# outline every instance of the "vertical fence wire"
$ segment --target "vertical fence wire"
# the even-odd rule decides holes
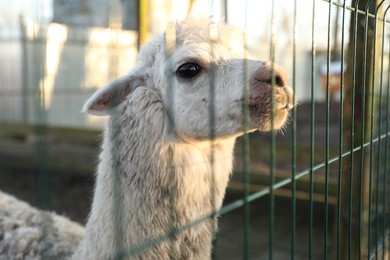
[[[332,0],[329,1],[328,19],[328,23],[327,46],[327,68],[326,77],[327,81],[326,86],[326,113],[325,118],[326,116],[325,137],[325,183],[324,198],[325,196],[324,203],[324,209],[325,213],[324,219],[325,223],[324,228],[324,259],[328,259],[328,229],[329,207],[328,201],[329,195],[329,139],[330,117],[330,73],[331,51],[331,28],[332,6]]]
[[[27,47],[28,39],[27,35],[27,31],[25,19],[21,16],[19,18],[21,36],[20,37],[21,42],[22,68],[21,67],[22,75],[22,94],[21,92],[22,98],[22,115],[23,119],[22,121],[23,123],[27,123],[29,118],[28,113],[29,102],[28,95],[29,90],[28,85],[28,72],[29,74],[28,62],[27,53],[28,55]]]
[[[385,42],[386,36],[385,38],[386,29],[385,31],[386,23],[386,15],[388,8],[387,7],[383,15],[382,27],[381,48],[381,59],[380,72],[379,95],[378,124],[378,135],[380,138],[382,131],[382,121],[383,97],[383,75],[384,69],[385,47]],[[378,178],[377,183],[377,195],[376,208],[377,210],[376,215],[377,220],[379,217],[378,211],[379,205],[379,178],[381,174],[381,162],[381,158],[383,158],[382,151],[382,145],[381,145],[383,141],[378,142],[377,155],[378,153],[377,160],[377,174]],[[382,204],[383,206],[382,211],[383,217],[383,223],[385,220],[385,213],[384,209],[385,205],[382,199]],[[384,244],[382,243],[383,248],[382,255],[384,259],[385,249]],[[379,234],[379,222],[377,222],[377,237]],[[384,239],[385,233],[384,228],[381,233]],[[383,176],[386,176],[386,171],[387,170],[383,169]],[[386,160],[385,158],[382,160]]]
[[[389,180],[387,179],[389,174],[388,167],[387,163],[388,163],[389,140],[390,123],[390,115],[389,111],[390,103],[390,67],[388,64],[387,79],[387,84],[386,107],[386,137],[385,142],[384,169],[385,173],[384,180],[384,190],[383,194],[385,218],[384,217],[383,232],[383,247],[386,248],[386,238],[388,241],[387,250],[389,255],[390,247],[390,239],[386,233],[386,231],[389,232],[390,228],[390,224],[388,227],[386,222],[390,222],[386,216],[389,215],[390,217],[390,202],[389,204],[389,208],[387,208],[387,189]],[[388,45],[388,61],[390,61],[390,39],[388,39],[389,44]],[[387,14],[388,9],[389,11],[390,5],[386,10],[385,14]]]
[[[111,121],[112,127],[109,132],[110,138],[112,141],[112,147],[110,147],[110,151],[112,155],[112,160],[111,165],[112,170],[111,177],[113,178],[112,185],[111,189],[113,194],[113,207],[111,213],[113,220],[114,230],[115,250],[115,254],[114,259],[120,260],[124,258],[125,249],[123,244],[125,236],[123,230],[124,220],[125,222],[123,208],[124,204],[122,195],[123,191],[123,187],[121,184],[121,180],[120,176],[122,175],[121,168],[120,154],[123,146],[120,137],[122,135],[121,131],[120,112],[115,110],[111,116]],[[119,100],[119,93],[115,93],[113,98]]]
[[[243,259],[249,259],[250,227],[250,203],[248,199],[250,193],[249,188],[250,183],[249,166],[249,136],[248,132],[249,118],[249,110],[248,105],[249,99],[247,73],[248,65],[245,59],[243,63],[244,69],[244,84],[243,89],[244,95],[243,116],[244,120],[243,124],[244,128],[243,143],[242,148],[243,146],[243,181],[244,185],[243,194],[244,203],[243,208],[243,226],[244,224],[243,231]]]
[[[297,118],[296,100],[296,96],[294,94],[293,101],[294,106],[292,112],[293,124],[292,129],[292,155],[291,182],[291,202],[292,206],[291,215],[291,260],[295,259],[296,235],[296,178],[295,180],[296,174],[296,146],[297,142],[296,138]],[[296,93],[296,42],[297,36],[296,38],[297,32],[297,0],[294,1],[293,36],[293,45],[292,49],[293,53],[292,54],[293,58],[292,71],[292,88],[294,93]]]
[[[368,256],[370,255],[371,249],[371,226],[372,216],[371,212],[372,208],[371,200],[372,192],[371,187],[372,189],[372,173],[371,169],[372,167],[372,163],[370,159],[369,163],[369,174],[368,195],[368,219],[367,230],[368,236],[367,251]],[[365,24],[366,26],[365,30],[366,34],[366,39],[365,44],[367,44],[368,40],[368,17],[367,15]],[[366,8],[366,14],[370,13],[369,12],[369,9],[372,2],[372,0],[371,0],[367,3]],[[364,93],[362,96],[364,100],[363,107],[365,107],[366,99],[366,94],[371,94],[369,93]],[[372,147],[372,134],[371,132],[370,139],[370,148]],[[363,115],[362,122],[363,120],[362,127],[365,128],[365,122],[364,124],[365,119]],[[369,113],[365,113],[364,108],[362,113],[369,115],[371,115]],[[364,66],[365,71],[363,72],[367,74],[366,66]],[[374,59],[373,66],[375,66],[375,57]],[[371,159],[371,153],[372,149],[370,149],[370,157]],[[364,139],[364,134],[362,134],[362,139]],[[375,41],[374,43],[374,50],[375,48]],[[363,156],[364,155],[364,151],[362,151]],[[375,56],[375,51],[374,53],[374,58]],[[371,121],[371,126],[373,125]],[[364,173],[364,168],[363,170],[363,175]],[[370,100],[373,102],[373,99]],[[362,82],[366,82],[365,80]],[[367,57],[364,58],[367,59]],[[366,62],[365,65],[367,64]]]
[[[209,94],[210,98],[209,107],[209,140],[211,140],[210,147],[210,159],[209,161],[211,169],[211,189],[210,193],[212,197],[211,200],[212,213],[213,230],[217,232],[216,221],[216,213],[217,211],[215,198],[216,190],[215,184],[216,184],[215,177],[216,179],[215,160],[215,147],[216,131],[215,114],[216,110],[215,106],[216,94],[215,90],[216,80],[216,64],[212,63],[208,72],[209,76]],[[214,50],[213,46],[215,41],[218,34],[218,27],[212,24],[209,29],[209,42],[210,46],[209,48],[212,59],[214,62]],[[217,243],[217,237],[215,236],[212,242],[212,252],[211,259],[217,259],[217,251],[215,250]],[[213,0],[210,1],[211,18],[214,19],[215,9],[215,4]]]
[[[375,39],[374,46],[374,55],[373,72],[371,100],[371,140],[373,140],[374,130],[375,107],[376,107],[377,100],[375,100],[376,95],[375,93],[377,88],[375,88],[376,72],[377,43],[378,23],[378,14],[381,7],[385,0],[382,0],[376,8],[375,13],[375,18],[374,35]],[[379,163],[376,165],[377,169],[376,180],[375,187],[376,185],[375,200],[375,219],[376,223],[375,228],[375,245],[376,259],[378,259],[378,247],[379,223],[379,185],[380,175],[379,171],[380,169]],[[379,86],[379,108],[377,121],[378,125],[378,129],[374,131],[378,131],[378,137],[382,136],[381,135],[381,101],[382,87],[380,81]],[[372,177],[374,169],[375,163],[373,155],[374,151],[373,145],[371,143],[370,150],[370,178]],[[380,156],[381,140],[379,140],[377,144],[377,152],[378,159]],[[382,52],[381,59],[381,64],[383,67],[383,52]],[[382,46],[382,51],[383,51],[383,44]],[[384,25],[382,22],[383,27],[384,29]]]
[[[344,97],[344,55],[345,49],[344,51],[345,37],[345,21],[346,1],[344,0],[343,5],[342,21],[341,42],[341,54],[340,61],[341,59],[340,70],[340,108],[339,112],[340,116],[339,127],[339,170],[338,181],[337,204],[337,229],[336,233],[337,237],[336,248],[336,253],[337,259],[340,259],[340,239],[341,235],[340,231],[341,213],[341,199],[342,193],[341,184],[343,168],[343,162],[342,158],[343,150],[343,133],[344,123],[343,119]],[[351,158],[353,155],[351,152]]]
[[[365,87],[362,87],[361,108],[361,136],[360,171],[360,196],[359,200],[360,204],[360,210],[359,212],[360,216],[359,220],[361,223],[361,228],[363,228],[364,215],[363,214],[363,180],[364,176],[365,156],[365,149],[364,145],[365,141],[365,120],[366,98],[365,100],[366,92]],[[363,62],[362,66],[363,70],[362,77],[362,82],[365,86],[366,80],[367,59],[368,27],[368,10],[372,0],[370,0],[365,7],[364,33],[363,40]],[[370,235],[368,235],[368,244],[370,244]],[[368,229],[368,234],[370,234],[370,229]],[[368,245],[368,255],[370,250]],[[369,221],[371,220],[369,213]],[[362,236],[359,238],[362,239]],[[371,184],[368,185],[371,186]]]
[[[170,186],[169,195],[169,228],[172,235],[168,237],[169,248],[170,252],[168,253],[171,260],[176,251],[174,235],[177,231],[176,226],[175,203],[175,199],[176,191],[174,183],[175,182],[174,155],[175,157],[173,145],[172,143],[168,148],[168,158],[167,171],[169,175],[169,179],[168,182]],[[172,77],[168,76],[165,78],[167,86],[167,96],[168,102],[167,112],[170,119],[168,123],[168,137],[170,142],[173,142],[175,128],[175,101],[175,96]],[[176,48],[176,30],[172,23],[169,23],[167,30],[165,34],[165,60],[167,63],[167,67],[168,73],[173,73],[174,67],[172,63],[172,55]]]
[[[48,163],[47,159],[48,157],[47,122],[46,113],[46,103],[45,96],[46,98],[45,87],[45,81],[41,80],[36,90],[34,100],[34,115],[37,123],[34,129],[37,138],[35,142],[35,146],[37,158],[37,174],[36,178],[38,191],[38,203],[39,207],[43,209],[47,209],[51,208],[51,203],[50,201],[51,197],[49,193],[49,188]],[[47,70],[45,62],[41,62],[39,68],[39,74],[43,79]],[[34,58],[39,60],[46,61],[46,54],[43,50],[41,54],[38,52]],[[33,41],[38,41],[40,31],[36,28],[34,28],[33,37]]]
[[[110,123],[113,125],[108,133],[112,142],[112,145],[109,149],[112,156],[111,169],[112,169],[111,176],[113,179],[112,183],[113,205],[111,212],[112,218],[114,219],[113,223],[114,227],[115,252],[114,259],[119,260],[124,259],[125,251],[124,241],[125,235],[123,228],[125,221],[124,213],[123,189],[121,176],[123,172],[121,157],[121,153],[123,150],[123,144],[121,140],[122,132],[121,112],[115,108],[110,118]],[[110,28],[109,40],[111,45],[114,45],[115,37],[115,30]],[[119,103],[120,98],[120,90],[116,90],[113,94],[114,103]],[[115,67],[110,70],[110,74],[115,74]]]
[[[276,155],[275,138],[275,134],[272,130],[270,137],[270,143],[271,141],[270,149],[270,168],[269,185],[270,189],[269,198],[269,224],[268,233],[269,253],[268,255],[270,260],[274,259],[273,258],[274,242],[275,206],[275,196],[273,186],[274,188],[275,176],[275,159]],[[270,60],[272,65],[271,72],[271,129],[274,130],[274,106],[275,94],[274,89],[275,83],[275,69],[274,65],[275,61],[275,48],[276,44],[275,25],[275,6],[274,1],[272,1],[271,8],[271,17],[270,54]]]
[[[309,259],[313,258],[312,257],[313,243],[312,244],[313,238],[313,201],[314,181],[315,147],[315,102],[314,98],[315,92],[315,73],[316,67],[315,69],[316,59],[316,41],[315,43],[316,36],[315,32],[316,11],[315,13],[316,7],[316,1],[313,1],[312,14],[312,28],[311,34],[312,32],[311,45],[311,83],[310,81],[311,89],[311,104],[310,127],[310,160],[309,199],[309,225],[308,230],[309,228],[308,247],[308,251]]]
[[[351,96],[351,105],[352,103],[351,112],[351,125],[350,132],[351,130],[350,141],[350,150],[351,154],[350,159],[350,182],[349,189],[348,216],[349,220],[348,227],[348,260],[351,256],[352,242],[352,237],[353,217],[352,213],[353,203],[353,189],[354,165],[354,152],[353,152],[355,144],[355,111],[356,89],[356,72],[357,40],[358,16],[358,10],[359,0],[357,0],[354,7],[353,32],[353,45],[352,56],[353,54],[352,63],[352,67]],[[361,227],[361,222],[359,218],[359,232],[358,230],[359,237],[358,242],[359,254],[359,259],[361,259],[361,238],[360,240],[362,230]],[[358,211],[361,212],[360,206]]]
[[[37,123],[34,128],[34,133],[36,137],[35,144],[35,149],[37,161],[36,181],[38,192],[37,202],[40,209],[48,210],[52,208],[52,199],[50,191],[50,177],[48,167],[48,156],[49,152],[48,147],[48,132],[45,93],[45,80],[40,80],[35,93],[34,102],[34,115]],[[40,228],[42,233],[42,241],[44,241],[44,246],[41,250],[42,257],[43,259],[47,258],[46,253],[51,245],[48,238],[52,223],[51,219],[43,210],[40,215],[42,224]],[[39,74],[42,79],[45,77],[47,68],[45,62],[42,62],[39,67]],[[38,53],[34,58],[44,61],[46,60],[46,54],[43,50],[42,53]],[[33,41],[36,41],[39,37],[39,30],[34,28],[33,37]]]
[[[390,131],[389,125],[390,117],[389,119],[390,93],[390,39],[388,39],[388,53],[387,57],[388,59],[387,82],[386,107],[386,136],[385,140],[384,165],[384,169],[383,192],[383,205],[384,219],[382,227],[383,229],[383,239],[382,243],[383,247],[383,259],[385,255],[386,243],[386,239],[387,221],[387,198],[387,181],[388,171],[387,167],[388,157],[389,129]],[[390,9],[390,5],[384,13],[384,29],[387,24],[386,17],[387,13]],[[387,249],[390,251],[390,241]],[[387,38],[384,32],[383,34],[383,38]],[[390,208],[389,211],[390,213]]]
[[[243,213],[243,220],[244,224],[243,231],[243,259],[245,260],[250,258],[249,254],[250,234],[250,203],[248,199],[250,193],[249,189],[250,181],[249,165],[250,161],[249,154],[249,98],[248,63],[246,50],[248,49],[247,42],[247,38],[245,32],[243,36],[244,51],[243,70],[243,96],[244,100],[243,109],[243,127],[244,131],[243,140],[243,179],[244,185],[243,194],[244,198]],[[248,4],[247,0],[244,0],[244,16],[248,18]],[[247,28],[247,20],[245,17],[245,28]]]
[[[210,187],[212,215],[212,222],[213,230],[216,231],[216,219],[215,212],[217,211],[215,198],[216,194],[216,185],[215,152],[216,127],[215,118],[216,120],[215,109],[216,94],[215,90],[216,80],[216,64],[211,63],[209,69],[209,78],[210,76],[209,85],[209,121],[209,129],[210,151],[210,156],[209,160],[211,172],[211,187]],[[213,47],[215,39],[218,34],[218,27],[211,24],[209,34],[210,53],[213,60],[214,60],[214,52]],[[212,259],[216,259],[216,250],[213,251]],[[216,241],[217,240],[213,239],[213,245],[216,245]]]

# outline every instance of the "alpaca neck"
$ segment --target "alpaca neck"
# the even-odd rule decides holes
[[[100,163],[92,212],[87,225],[86,235],[91,247],[105,256],[115,255],[118,250],[130,250],[135,247],[144,245],[150,240],[205,216],[220,208],[221,206],[232,165],[232,151],[235,139],[214,144],[214,162],[209,162],[212,157],[211,149],[204,144],[200,147],[192,144],[161,145],[152,156],[146,154],[139,157],[153,159],[153,166],[141,161],[124,166],[126,171],[115,177],[113,168],[106,169],[109,162],[103,151],[102,162]],[[139,256],[141,260],[156,257],[160,259],[171,257],[201,259],[208,258],[211,250],[211,243],[217,223],[213,220],[208,220],[176,236],[173,243],[168,239],[151,248]],[[172,162],[165,161],[167,152],[172,152]]]
[[[167,234],[173,230],[208,215],[221,207],[222,202],[232,166],[232,156],[235,138],[233,137],[211,143],[206,141],[189,143],[166,138],[166,122],[162,120],[165,116],[160,102],[153,102],[153,97],[139,97],[135,100],[149,100],[151,104],[142,105],[142,112],[137,103],[129,104],[138,113],[129,113],[117,122],[111,119],[106,131],[99,164],[95,191],[91,214],[87,223],[85,237],[75,255],[75,259],[96,259],[113,257],[119,252],[132,253],[132,249],[147,245],[149,241]],[[215,219],[210,219],[151,246],[133,258],[146,259],[206,259],[210,256],[212,240],[216,226]],[[144,115],[150,115],[156,118],[149,118]]]

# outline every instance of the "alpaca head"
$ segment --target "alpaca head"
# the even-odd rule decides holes
[[[181,22],[171,24],[165,34],[156,38],[141,48],[136,67],[127,75],[107,85],[92,96],[84,106],[84,110],[94,114],[102,115],[109,114],[113,108],[122,104],[138,86],[150,87],[158,91],[166,113],[166,119],[173,123],[174,131],[177,136],[183,139],[208,139],[213,132],[216,137],[237,136],[244,132],[257,130],[264,131],[281,128],[287,120],[289,110],[293,105],[292,91],[286,84],[286,73],[276,65],[263,61],[251,59],[245,49],[244,33],[230,26],[219,23],[213,23],[208,19],[187,19]],[[248,120],[244,119],[246,113]]]

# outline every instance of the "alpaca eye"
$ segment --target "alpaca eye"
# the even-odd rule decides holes
[[[201,68],[198,64],[194,63],[185,63],[178,68],[176,72],[176,75],[181,78],[189,79],[194,77],[200,72]]]

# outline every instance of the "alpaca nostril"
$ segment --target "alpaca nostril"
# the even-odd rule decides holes
[[[284,79],[279,75],[275,75],[274,82],[272,79],[272,77],[271,77],[267,79],[256,78],[256,81],[261,82],[262,82],[266,83],[270,85],[274,85],[280,87],[284,87],[285,85]]]
[[[276,74],[275,82],[276,86],[283,87],[284,87],[285,83],[284,85],[284,81],[281,76],[277,75]]]
[[[275,85],[280,87],[284,87],[286,84],[285,80],[286,78],[286,74],[282,69],[276,68],[275,69],[274,73],[275,77]]]
[[[285,87],[286,85],[286,78],[287,78],[286,74],[282,69],[275,65],[274,66],[276,67],[269,66],[260,68],[256,73],[254,78],[256,81],[265,83],[269,85],[273,85],[279,87]]]

